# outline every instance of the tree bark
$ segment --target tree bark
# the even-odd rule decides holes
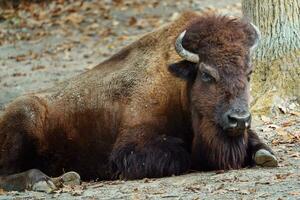
[[[254,54],[254,60],[255,72],[253,76],[252,87],[252,94],[253,98],[252,105],[252,110],[257,113],[263,114],[278,110],[276,108],[281,105],[286,106],[292,102],[296,105],[299,104],[300,98],[300,0],[242,0],[242,7],[244,16],[254,23],[261,31],[262,38],[259,45]]]

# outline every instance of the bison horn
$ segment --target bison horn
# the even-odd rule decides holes
[[[184,31],[180,34],[176,40],[175,47],[177,53],[183,58],[189,61],[194,63],[198,63],[199,61],[199,56],[196,54],[189,51],[183,48],[185,47],[182,46],[182,42],[184,35],[185,37],[186,30]]]
[[[250,47],[250,51],[252,52],[258,45],[259,42],[261,38],[261,34],[257,26],[256,26],[252,23],[250,23],[253,28],[254,29],[256,34],[257,34],[257,36],[255,40],[253,45]]]

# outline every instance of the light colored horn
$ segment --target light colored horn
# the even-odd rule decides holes
[[[257,35],[257,37],[254,43],[250,48],[251,53],[258,45],[261,38],[261,34],[259,28],[252,23],[250,23],[251,25],[254,29]]]
[[[194,63],[198,63],[199,61],[199,56],[196,54],[189,51],[183,48],[185,47],[182,46],[182,42],[184,35],[185,37],[186,30],[184,31],[180,34],[176,40],[175,45],[176,52],[183,58],[186,60],[187,60]]]

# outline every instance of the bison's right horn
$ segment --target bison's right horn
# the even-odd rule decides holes
[[[196,54],[189,51],[183,48],[185,47],[182,46],[182,42],[184,35],[185,37],[186,30],[184,31],[180,34],[176,40],[175,47],[177,53],[183,58],[189,61],[194,63],[198,63],[199,61],[199,56]]]

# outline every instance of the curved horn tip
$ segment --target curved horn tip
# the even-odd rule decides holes
[[[185,35],[186,33],[186,30],[185,30],[180,34],[180,37],[182,40]]]
[[[186,30],[184,30],[177,38],[175,44],[175,49],[178,54],[183,58],[189,61],[194,63],[198,63],[199,61],[199,56],[196,54],[189,51],[185,49],[184,48],[182,45],[182,41],[186,33]]]
[[[253,28],[255,31],[257,35],[257,37],[254,43],[251,48],[251,50],[253,50],[257,47],[259,42],[261,38],[261,33],[258,27],[252,23],[250,21],[250,24]]]
[[[261,37],[261,33],[258,27],[252,23],[250,23],[254,29],[258,36],[258,39],[262,38]]]

